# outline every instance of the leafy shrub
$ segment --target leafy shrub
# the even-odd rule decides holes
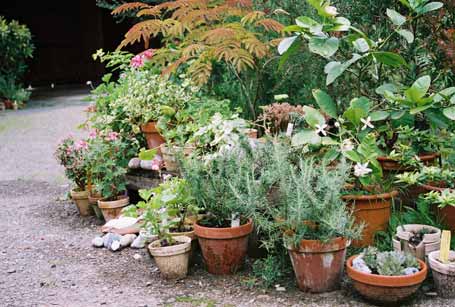
[[[84,191],[86,187],[88,176],[88,160],[87,156],[89,147],[89,144],[84,140],[75,141],[72,137],[68,137],[61,142],[56,149],[55,156],[58,161],[65,169],[65,174],[67,178],[74,182],[80,191]]]

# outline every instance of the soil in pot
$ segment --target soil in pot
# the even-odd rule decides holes
[[[449,263],[442,263],[439,259],[440,251],[432,251],[428,256],[428,261],[430,266],[432,270],[432,274],[435,286],[439,296],[446,298],[455,298],[455,251],[449,251]]]
[[[98,206],[101,210],[104,218],[106,222],[110,221],[110,220],[115,218],[121,213],[122,209],[128,205],[129,203],[129,197],[124,195],[120,196],[118,196],[116,200],[108,201],[109,200],[104,200],[102,199],[98,200]]]
[[[326,292],[335,290],[339,288],[341,279],[343,274],[346,253],[346,249],[350,242],[343,238],[336,238],[326,243],[315,240],[302,240],[299,247],[292,247],[288,246],[288,251],[290,256],[297,281],[299,287],[302,291],[316,293]]]
[[[364,223],[365,225],[362,234],[362,239],[353,241],[352,244],[355,247],[363,247],[373,245],[375,233],[379,231],[384,231],[387,229],[391,213],[392,199],[398,195],[398,191],[393,191],[389,193],[366,195],[354,195],[356,194],[342,196],[343,200],[347,202],[349,206],[353,208],[356,223]]]
[[[141,130],[146,138],[147,144],[148,149],[157,149],[158,153],[161,154],[160,145],[164,143],[165,141],[163,137],[161,136],[156,127],[156,122],[149,122],[149,123],[142,125],[141,126]]]
[[[253,230],[253,223],[251,219],[245,223],[238,227],[227,227],[219,228],[202,226],[199,222],[194,225],[194,229],[199,242],[205,264],[209,273],[220,275],[233,274],[243,265],[244,259],[247,253],[248,243],[248,236]]]
[[[89,204],[88,198],[89,194],[88,191],[83,191],[71,190],[71,197],[74,201],[76,204],[78,211],[81,216],[88,216],[92,215],[93,212],[90,205]]]
[[[418,289],[427,276],[427,265],[422,260],[418,260],[420,267],[420,271],[412,275],[390,276],[385,276],[381,275],[364,273],[353,268],[352,264],[353,260],[359,255],[354,255],[347,260],[347,275],[351,278],[354,288],[365,298],[376,303],[387,305],[396,304],[410,298]]]
[[[183,278],[187,275],[189,258],[191,247],[191,238],[184,236],[178,236],[174,237],[176,242],[172,245],[166,244],[159,240],[152,242],[148,247],[150,253],[154,258],[156,264],[160,271],[162,277],[169,279],[179,279]]]

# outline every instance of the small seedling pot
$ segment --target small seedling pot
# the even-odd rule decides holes
[[[71,197],[74,201],[77,207],[78,211],[81,216],[88,216],[92,215],[92,212],[91,207],[89,204],[88,198],[89,194],[88,191],[84,190],[85,191],[79,191],[71,190],[70,195],[71,193]]]
[[[449,263],[445,264],[439,261],[440,251],[432,251],[428,256],[428,261],[431,268],[434,282],[438,295],[444,298],[455,298],[455,251],[449,251]]]
[[[162,247],[160,240],[157,240],[148,245],[149,252],[154,258],[156,264],[160,271],[162,277],[168,279],[181,279],[187,276],[188,270],[188,266],[191,247],[191,238],[184,236],[177,236],[173,238],[180,244],[170,246]]]
[[[393,240],[393,246],[395,251],[401,251],[410,253],[416,257],[421,260],[426,261],[426,256],[434,251],[439,250],[440,246],[441,236],[441,230],[435,227],[430,226],[426,225],[414,224],[409,224],[405,225],[399,226],[396,229],[396,234]],[[420,244],[416,246],[412,245],[409,241],[415,234],[424,229],[432,230],[435,233],[425,234],[424,233],[423,238]]]

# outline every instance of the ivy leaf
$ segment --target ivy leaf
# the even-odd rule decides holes
[[[400,55],[396,53],[390,52],[375,52],[371,54],[380,62],[386,65],[394,67],[399,67],[403,65],[407,66],[407,64],[404,58]]]
[[[298,37],[299,36],[294,36],[285,38],[283,40],[282,39],[278,46],[278,52],[281,56],[282,55],[292,46],[294,42]]]
[[[397,33],[401,35],[402,37],[406,39],[406,41],[410,44],[414,41],[414,37],[413,33],[408,30],[402,29],[398,30],[397,29]]]
[[[333,118],[336,118],[338,114],[337,111],[337,107],[335,103],[331,97],[325,92],[319,89],[314,89],[312,92],[313,96],[321,110]]]
[[[427,4],[417,11],[421,14],[424,14],[429,12],[432,11],[439,9],[444,6],[442,2],[431,2]]]
[[[403,25],[406,21],[406,17],[400,14],[399,13],[392,9],[387,9],[386,13],[387,15],[394,25],[399,26]]]
[[[319,144],[321,141],[321,137],[317,134],[315,130],[312,130],[306,129],[297,133],[292,137],[291,142],[292,146],[300,146],[310,144]]]
[[[449,107],[444,109],[443,108],[443,113],[448,119],[453,120],[455,121],[455,107]]]
[[[324,71],[327,75],[326,81],[326,85],[330,85],[332,83],[350,66],[357,61],[362,58],[362,56],[358,54],[354,53],[352,58],[348,61],[344,63],[336,62],[334,61],[330,62],[325,66]]]
[[[335,37],[326,38],[320,37],[311,37],[309,41],[309,48],[311,52],[318,54],[326,58],[328,58],[334,55],[337,51],[339,47],[339,39]]]
[[[316,125],[322,125],[325,123],[325,119],[323,115],[317,110],[313,108],[308,106],[304,106],[303,109],[305,113],[304,117],[309,126],[313,127],[312,128],[316,127]]]
[[[386,111],[376,111],[369,114],[370,118],[371,116],[371,121],[375,122],[376,121],[381,121],[387,119],[390,115],[390,113]]]
[[[353,43],[354,48],[358,51],[362,53],[363,53],[367,52],[370,48],[368,44],[368,43],[365,38],[357,38]]]

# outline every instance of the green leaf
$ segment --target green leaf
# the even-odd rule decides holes
[[[391,9],[387,9],[386,13],[389,18],[392,22],[394,24],[398,26],[399,26],[403,25],[406,21],[406,17]]]
[[[329,95],[325,92],[319,89],[314,89],[312,92],[313,96],[315,99],[318,105],[322,111],[333,118],[336,118],[338,115],[337,111],[337,107],[335,103]]]
[[[455,107],[448,107],[443,109],[443,113],[448,119],[453,120],[455,121]]]
[[[153,160],[157,153],[157,149],[151,149],[147,150],[141,149],[139,155],[139,159],[142,160],[146,160],[150,161]]]
[[[311,37],[309,41],[309,48],[311,52],[318,54],[326,58],[328,58],[334,55],[337,51],[339,47],[339,42],[338,38],[334,37],[327,38],[315,37]]]
[[[348,120],[357,127],[360,123],[361,122],[360,119],[366,117],[368,113],[363,109],[361,108],[350,107],[344,112],[343,117]]]
[[[424,14],[429,12],[432,11],[439,9],[443,7],[443,3],[441,2],[431,2],[427,4],[417,11],[421,14]]]
[[[399,67],[403,65],[407,66],[407,64],[404,58],[400,55],[396,53],[390,52],[373,52],[372,55],[380,62],[386,65],[394,67]]]
[[[367,98],[362,96],[363,97],[358,97],[351,100],[350,105],[351,107],[355,108],[359,108],[363,109],[365,113],[369,113],[370,110],[372,106],[372,102]]]
[[[336,17],[334,21],[336,25],[334,27],[330,28],[330,31],[338,31],[342,32],[349,31],[349,30],[351,26],[351,22],[347,19],[343,17]]]
[[[432,107],[434,105],[430,104],[428,105],[426,105],[418,107],[412,108],[410,110],[410,114],[412,115],[416,115],[414,114],[420,113]]]
[[[440,91],[439,93],[435,94],[434,99],[432,99],[436,102],[439,102],[450,98],[451,96],[452,98],[451,100],[455,98],[455,87],[450,87]],[[453,103],[452,100],[451,103]]]
[[[304,117],[309,126],[313,128],[317,125],[322,125],[325,123],[325,119],[323,115],[317,110],[313,108],[308,106],[304,106],[303,109],[305,113]]]
[[[381,121],[387,119],[390,115],[390,113],[386,111],[376,111],[369,114],[370,118],[371,116],[371,121],[375,122],[376,121]]]
[[[337,159],[340,153],[335,149],[331,149],[325,153],[323,157],[323,161],[325,162],[325,165],[327,165],[329,164],[336,159]]]
[[[306,16],[301,16],[297,18],[296,18],[295,22],[297,23],[295,24],[302,28],[310,29],[312,27],[320,25],[318,22],[313,19]]]
[[[291,142],[292,146],[300,146],[310,144],[317,144],[321,143],[321,137],[317,134],[315,130],[312,130],[306,129],[297,133],[292,137]]]
[[[389,91],[391,93],[396,93],[398,90],[397,86],[391,83],[386,83],[376,88],[375,92],[380,95],[384,95],[386,91]]]
[[[397,29],[397,33],[401,35],[402,37],[406,39],[406,41],[410,44],[414,41],[414,37],[413,33],[408,30],[402,29],[398,30]]]
[[[354,162],[362,163],[362,159],[361,157],[356,151],[352,150],[350,151],[346,151],[342,152],[343,156],[344,156],[348,159]]]
[[[421,77],[414,82],[412,86],[405,91],[405,94],[408,99],[414,102],[417,102],[421,100],[429,90],[431,84],[431,80],[430,76],[426,75],[426,76]]]
[[[298,39],[300,40],[293,41],[295,42],[289,47],[285,53],[281,55],[279,63],[279,69],[283,69],[282,68],[289,58],[291,56],[297,53],[301,47],[302,43],[302,40]]]
[[[449,125],[450,122],[447,121],[446,117],[443,113],[443,111],[433,109],[429,109],[425,114],[427,118],[428,118],[433,129],[438,129],[436,128],[443,129],[447,129]]]
[[[367,52],[370,48],[368,43],[366,39],[362,38],[357,38],[353,43],[354,48],[358,51],[362,53],[363,53]]]
[[[278,46],[278,52],[281,56],[282,55],[292,46],[294,42],[298,37],[299,36],[291,36],[293,37],[289,37],[282,39]]]
[[[350,66],[357,61],[362,58],[362,56],[358,54],[354,53],[352,58],[348,61],[344,63],[336,62],[334,61],[330,62],[325,66],[324,71],[327,75],[326,81],[326,85],[330,85],[332,83]]]

